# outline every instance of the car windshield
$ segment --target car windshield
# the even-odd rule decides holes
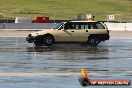
[[[60,27],[63,23],[57,23],[51,28],[54,29],[59,29]]]

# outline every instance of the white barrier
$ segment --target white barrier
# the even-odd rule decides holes
[[[36,29],[34,30],[39,29],[49,29],[53,27],[54,23],[1,23],[0,25],[0,29],[14,29],[12,30],[16,29],[14,30],[23,29],[21,30],[28,29]]]
[[[4,29],[5,25],[4,23],[0,23],[0,29]]]
[[[106,22],[105,24],[107,25],[108,29],[108,30],[117,31],[132,31],[132,23],[112,23]]]
[[[2,30],[3,29],[18,30],[28,30],[26,29],[31,30],[38,30],[42,29],[40,30],[45,29],[49,29],[53,27],[54,23],[0,23],[0,29]],[[105,22],[106,26],[107,24],[108,30],[117,31],[132,31],[132,23],[113,23]]]

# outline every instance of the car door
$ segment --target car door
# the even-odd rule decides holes
[[[57,32],[56,37],[56,41],[61,42],[86,42],[88,39],[89,32],[87,23],[85,22],[68,22],[64,24],[63,27],[59,28],[61,29],[56,30],[56,34]]]
[[[88,31],[86,24],[88,23],[84,22],[73,22],[73,29],[66,30],[70,33],[71,33],[72,40],[70,41],[77,42],[86,42],[88,40],[89,30]]]
[[[72,32],[69,28],[69,23],[65,22],[67,23],[63,23],[63,25],[61,25],[61,27],[59,29],[55,30],[55,41],[58,42],[72,42]]]

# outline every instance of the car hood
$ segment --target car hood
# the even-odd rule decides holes
[[[45,29],[43,30],[31,33],[29,34],[33,34],[42,35],[49,33],[51,33],[55,30],[53,29]]]

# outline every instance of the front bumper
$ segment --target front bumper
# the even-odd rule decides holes
[[[36,41],[37,41],[37,37],[36,36],[32,36],[29,34],[27,38],[26,36],[26,41],[28,41],[28,43],[32,43]]]

